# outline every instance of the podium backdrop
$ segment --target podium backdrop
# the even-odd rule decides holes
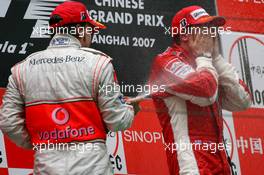
[[[142,85],[146,82],[151,64],[155,55],[164,51],[171,43],[171,39],[166,31],[174,14],[183,7],[191,5],[200,5],[213,15],[217,14],[227,17],[227,27],[232,27],[232,33],[221,35],[222,50],[224,57],[236,67],[240,77],[246,82],[252,93],[254,103],[251,109],[242,112],[234,113],[224,111],[225,140],[232,145],[229,154],[232,159],[233,167],[237,175],[247,175],[251,174],[262,175],[264,171],[264,155],[263,151],[264,141],[264,49],[264,2],[260,0],[251,1],[219,0],[214,1],[206,0],[191,0],[187,1],[173,0],[124,0],[125,4],[119,3],[115,0],[82,0],[87,6],[92,17],[106,24],[108,28],[93,38],[93,47],[106,53],[112,57],[114,66],[117,72],[119,83],[125,85]],[[66,0],[1,0],[0,5],[0,88],[0,98],[3,95],[11,67],[16,63],[24,59],[33,52],[45,49],[50,41],[49,35],[40,35],[36,30],[47,26],[50,12],[59,4]],[[167,175],[168,171],[162,132],[151,100],[146,100],[140,104],[142,108],[138,114],[132,128],[123,132],[109,133],[107,142],[110,159],[113,165],[116,174],[132,174]],[[0,175],[27,175],[32,173],[33,161],[33,151],[27,151],[17,147],[6,138],[0,130]],[[137,95],[132,92],[125,95]]]

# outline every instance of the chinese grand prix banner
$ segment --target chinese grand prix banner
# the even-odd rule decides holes
[[[151,0],[79,0],[87,5],[91,17],[105,24],[109,28],[101,31],[98,35],[94,36],[92,47],[96,48],[106,53],[112,57],[120,84],[144,84],[148,76],[152,60],[155,55],[164,51],[171,42],[171,39],[168,33],[166,34],[166,28],[170,27],[171,20],[173,16],[177,11],[186,6],[195,4],[203,6],[210,14],[215,14],[215,6],[213,1],[202,0],[197,3],[197,1]],[[24,59],[33,52],[45,49],[48,45],[50,38],[46,35],[40,35],[39,30],[47,27],[49,16],[55,7],[66,0],[1,0],[0,3],[0,55],[1,59],[0,70],[0,87],[5,87],[11,66]]]

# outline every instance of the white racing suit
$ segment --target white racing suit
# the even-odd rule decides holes
[[[25,148],[32,148],[36,149],[34,165],[34,174],[47,175],[100,175],[113,174],[108,155],[105,143],[107,130],[115,131],[124,130],[130,127],[134,117],[133,107],[125,103],[122,95],[117,86],[113,68],[110,57],[99,51],[88,48],[82,48],[79,41],[76,38],[69,35],[55,35],[51,41],[49,46],[46,50],[34,53],[21,62],[17,64],[11,69],[12,74],[9,78],[9,82],[3,99],[3,103],[0,113],[0,129],[16,144]],[[45,150],[39,150],[44,147]]]

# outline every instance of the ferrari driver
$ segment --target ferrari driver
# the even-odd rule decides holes
[[[89,174],[104,175],[113,174],[108,155],[105,142],[106,138],[107,130],[115,131],[124,130],[130,127],[134,117],[134,108],[125,102],[122,94],[118,91],[110,92],[106,92],[104,87],[109,86],[117,86],[114,69],[109,56],[97,50],[90,48],[92,34],[88,31],[93,31],[106,28],[105,26],[91,19],[87,10],[84,4],[72,1],[68,1],[61,4],[55,8],[50,17],[50,25],[52,29],[57,29],[61,26],[71,30],[78,29],[76,34],[62,33],[56,33],[46,50],[34,53],[21,62],[17,64],[11,69],[12,75],[10,76],[0,113],[0,128],[8,137],[18,145],[27,148],[36,148],[34,164],[34,174],[43,175],[85,175]]]
[[[179,11],[174,17],[172,21],[172,30],[174,41],[173,45],[164,52],[156,57],[152,66],[149,82],[155,85],[166,85],[166,93],[157,93],[152,96],[160,123],[163,129],[163,133],[165,138],[167,158],[169,169],[171,175],[181,174],[196,175],[200,174],[205,175],[230,175],[230,169],[223,143],[223,128],[222,109],[233,111],[238,111],[247,109],[251,104],[251,96],[245,84],[239,79],[234,67],[223,59],[218,49],[218,39],[205,31],[213,27],[223,26],[225,23],[225,19],[221,17],[211,16],[202,8],[198,6],[190,6]],[[200,145],[208,145],[213,144],[220,145],[215,153],[209,149],[204,151]],[[189,29],[194,26],[199,33],[184,33],[184,31],[194,31]]]

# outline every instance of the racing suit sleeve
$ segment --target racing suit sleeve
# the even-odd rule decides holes
[[[2,131],[4,133],[16,144],[21,147],[31,149],[32,145],[30,141],[30,136],[26,128],[25,124],[24,105],[24,101],[20,93],[16,82],[14,78],[14,74],[12,74],[9,78],[9,82],[4,96],[3,99],[3,103],[0,109],[0,128]]]
[[[119,131],[127,129],[131,127],[134,117],[134,111],[132,106],[125,103],[124,97],[122,93],[120,92],[120,88],[118,84],[115,82],[113,65],[110,61],[105,67],[101,75],[100,76],[99,85],[98,100],[98,104],[104,121],[108,129],[112,131]]]
[[[248,89],[242,80],[240,80],[234,66],[225,61],[221,55],[218,56],[218,57],[214,59],[213,64],[215,67],[219,75],[219,83],[222,88],[222,101],[223,109],[225,109],[231,111],[239,111],[244,110],[250,107],[251,105],[251,95]]]
[[[176,59],[176,61],[170,63],[162,67],[163,69],[163,75],[165,76],[162,78],[168,80],[165,84],[167,92],[171,94],[175,95],[185,100],[188,100],[197,105],[202,106],[207,106],[213,104],[216,100],[218,88],[218,76],[216,71],[212,64],[212,58],[203,57],[196,58],[197,69],[192,68],[189,64],[183,62]]]

